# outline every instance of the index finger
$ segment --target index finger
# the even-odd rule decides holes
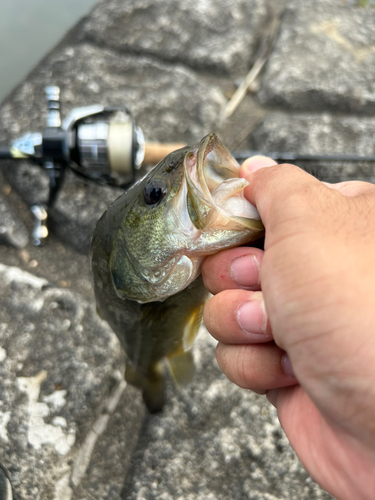
[[[240,247],[221,251],[217,254],[205,258],[202,265],[202,274],[204,285],[212,294],[216,294],[223,290],[232,289],[260,290],[260,277],[259,275],[261,262],[263,257],[263,251],[257,248],[249,247]]]

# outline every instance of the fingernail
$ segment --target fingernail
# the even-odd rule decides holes
[[[242,304],[237,311],[237,321],[241,329],[248,334],[269,335],[267,328],[267,316],[264,305],[262,293],[260,292],[254,292],[252,300]]]
[[[286,353],[282,356],[281,363],[282,369],[285,375],[286,375],[290,377],[295,377],[295,376],[291,362],[289,357],[287,353]]]
[[[244,161],[242,166],[242,170],[247,170],[245,171],[253,172],[261,168],[273,166],[278,164],[272,159],[267,157],[261,156],[254,156]]]
[[[260,263],[258,259],[253,255],[248,255],[237,258],[233,261],[231,265],[231,275],[233,280],[237,285],[250,288],[259,288],[260,282],[259,272],[260,270]]]

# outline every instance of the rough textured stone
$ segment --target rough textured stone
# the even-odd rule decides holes
[[[107,326],[96,317],[93,306],[88,304],[78,295],[68,290],[51,287],[47,281],[15,268],[0,264],[0,309],[1,313],[0,334],[1,338],[0,363],[1,404],[0,409],[0,445],[2,461],[8,469],[17,494],[17,498],[53,499],[70,498],[69,482],[63,487],[60,480],[71,475],[76,465],[79,453],[84,447],[86,438],[99,417],[111,413],[105,406],[105,401],[120,387],[122,393],[124,382],[122,382],[123,360],[117,339]],[[142,408],[130,394],[133,400],[132,408],[123,408],[123,417],[137,420],[137,410],[142,415]],[[115,467],[115,456],[107,462],[105,467]],[[107,489],[113,487],[110,476],[107,476]],[[127,434],[126,439],[130,447],[133,438],[131,434]],[[58,496],[58,488],[65,490],[65,496]],[[127,465],[125,459],[120,466]]]
[[[0,192],[0,243],[14,246],[16,248],[22,248],[28,243],[28,233],[24,224],[14,212],[13,208],[8,202],[5,196]]]
[[[349,111],[371,115],[375,109],[375,32],[373,28],[375,21],[375,10],[351,7],[338,0],[331,2],[323,0],[314,2],[314,9],[309,2],[294,0],[288,3],[281,28],[280,35],[262,78],[262,86],[259,96],[261,103],[270,107],[275,106],[297,110],[320,110]]]
[[[225,100],[217,85],[207,82],[193,71],[181,65],[172,65],[147,56],[121,55],[109,49],[104,49],[87,44],[72,46],[63,44],[63,46],[50,54],[38,68],[32,72],[13,97],[5,101],[1,109],[1,131],[5,141],[15,138],[25,131],[42,129],[45,125],[46,107],[44,88],[47,82],[53,82],[61,87],[61,99],[65,113],[74,107],[97,103],[111,105],[125,105],[131,110],[149,140],[176,140],[195,141],[212,128]]]
[[[341,154],[374,155],[374,149],[375,119],[366,117],[359,118],[352,116],[337,116],[325,113],[320,115],[302,114],[290,114],[275,112],[269,114],[262,123],[251,135],[244,146],[266,153],[273,151],[285,152],[289,151],[310,154]],[[375,162],[324,162],[308,162],[300,164],[321,180],[332,182],[357,179],[375,183]]]
[[[154,55],[161,59],[176,62],[180,62],[203,71],[219,74],[243,74],[247,72],[259,41],[259,37],[267,19],[267,3],[261,0],[235,0],[231,2],[208,0],[177,2],[170,0],[154,2],[150,0],[138,0],[131,2],[124,2],[120,0],[112,0],[99,3],[85,23],[82,32],[82,37],[102,46],[107,46],[123,52]]]
[[[24,249],[16,250],[10,246],[0,245],[0,262],[8,266],[16,267],[24,271],[29,272],[38,277],[45,279],[50,283],[56,287],[70,289],[79,294],[85,299],[93,304],[94,298],[91,280],[91,274],[89,262],[86,254],[77,253],[77,251],[70,246],[65,244],[52,233],[51,233],[46,244],[38,247],[32,245],[30,241]],[[31,217],[28,213],[27,209],[24,205],[21,210],[22,218]],[[30,229],[32,224],[27,224]]]

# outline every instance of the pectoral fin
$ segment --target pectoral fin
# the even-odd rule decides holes
[[[183,349],[184,349],[173,355],[168,357],[169,367],[172,375],[177,385],[183,387],[188,385],[191,381],[194,375],[195,371],[193,358],[190,349],[198,333],[202,321],[204,304],[202,306],[196,307],[188,317],[188,319],[184,329],[183,340]]]
[[[177,385],[181,387],[185,387],[192,381],[195,371],[193,359],[191,351],[186,351],[179,354],[172,356],[168,358],[169,366],[172,375]]]
[[[203,317],[204,305],[204,301],[203,304],[195,308],[188,317],[187,321],[184,328],[183,339],[183,346],[185,352],[190,349],[198,333]]]

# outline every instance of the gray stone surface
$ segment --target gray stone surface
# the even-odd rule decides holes
[[[96,316],[86,252],[94,223],[120,191],[86,182],[69,173],[51,216],[53,233],[44,247],[0,245],[0,461],[9,468],[17,499],[78,500],[95,499],[186,500],[327,500],[331,498],[308,477],[288,444],[273,409],[264,398],[235,387],[219,372],[214,355],[214,343],[203,328],[193,349],[198,372],[191,386],[181,391],[168,384],[168,402],[162,414],[147,416],[139,392],[120,381],[124,358],[114,334]],[[192,4],[177,0],[121,2],[109,0],[101,2],[41,63],[0,106],[0,135],[5,144],[29,130],[43,130],[46,116],[43,86],[54,83],[60,86],[64,114],[73,107],[95,103],[128,105],[149,140],[194,142],[208,132],[220,129],[222,138],[231,148],[248,147],[264,151],[291,150],[309,153],[373,153],[374,119],[369,115],[373,110],[373,9],[362,10],[339,0],[287,1],[279,37],[266,68],[250,96],[246,96],[231,119],[220,125],[221,110],[236,88],[237,78],[247,73],[269,15],[280,1],[196,2]],[[47,197],[47,178],[38,166],[8,162],[2,169],[12,189],[5,201],[30,230],[32,220],[26,206]],[[326,180],[335,181],[356,178],[375,182],[373,164],[317,163],[309,166],[313,173]],[[46,433],[36,435],[36,424]]]
[[[94,306],[69,290],[52,287],[45,279],[36,277],[18,268],[0,265],[0,308],[1,312],[0,385],[1,400],[0,411],[0,450],[1,460],[8,469],[19,499],[69,498],[68,481],[65,487],[65,496],[58,497],[57,490],[63,488],[64,478],[71,475],[86,438],[100,415],[106,412],[105,401],[118,387],[122,388],[123,355],[118,347],[117,339],[107,326],[96,317]],[[136,398],[131,410],[124,409],[124,419],[137,409]],[[133,439],[130,434],[128,441]]]
[[[163,414],[150,417],[145,421],[133,458],[133,462],[125,482],[122,498],[129,500],[141,499],[186,500],[223,500],[230,499],[272,500],[329,499],[328,495],[322,494],[320,489],[302,469],[280,428],[274,407],[266,403],[265,398],[240,389],[229,382],[219,369],[214,356],[214,348],[216,343],[202,327],[193,351],[197,372],[191,386],[179,392],[169,391],[168,403]]]
[[[106,2],[99,3],[85,23],[81,34],[82,38],[100,45],[113,48],[121,52],[153,55],[163,60],[182,63],[205,72],[213,72],[220,75],[241,75],[248,71],[262,31],[267,20],[267,2],[260,0],[234,0],[230,2],[223,0],[206,0],[178,2],[171,0],[160,0],[156,2],[149,0],[136,0],[132,2],[124,2],[120,0],[111,0]]]
[[[299,0],[293,0],[287,3],[279,38],[262,78],[262,86],[259,96],[261,103],[267,106],[298,110],[324,111],[329,110],[359,113],[371,115],[375,109],[375,32],[373,28],[375,23],[375,9],[371,8],[350,7],[340,0],[330,2],[323,0],[315,1],[313,9],[310,3]]]
[[[15,213],[10,203],[8,202],[6,197],[0,191],[0,244],[7,244],[15,247],[16,248],[22,248],[28,243],[28,233],[24,224]]]
[[[247,148],[264,151],[297,151],[301,153],[316,154],[343,154],[374,155],[375,119],[369,117],[341,116],[325,113],[318,114],[271,112],[242,145]],[[357,179],[375,183],[375,163],[365,162],[307,162],[301,165],[321,180],[332,182]]]

